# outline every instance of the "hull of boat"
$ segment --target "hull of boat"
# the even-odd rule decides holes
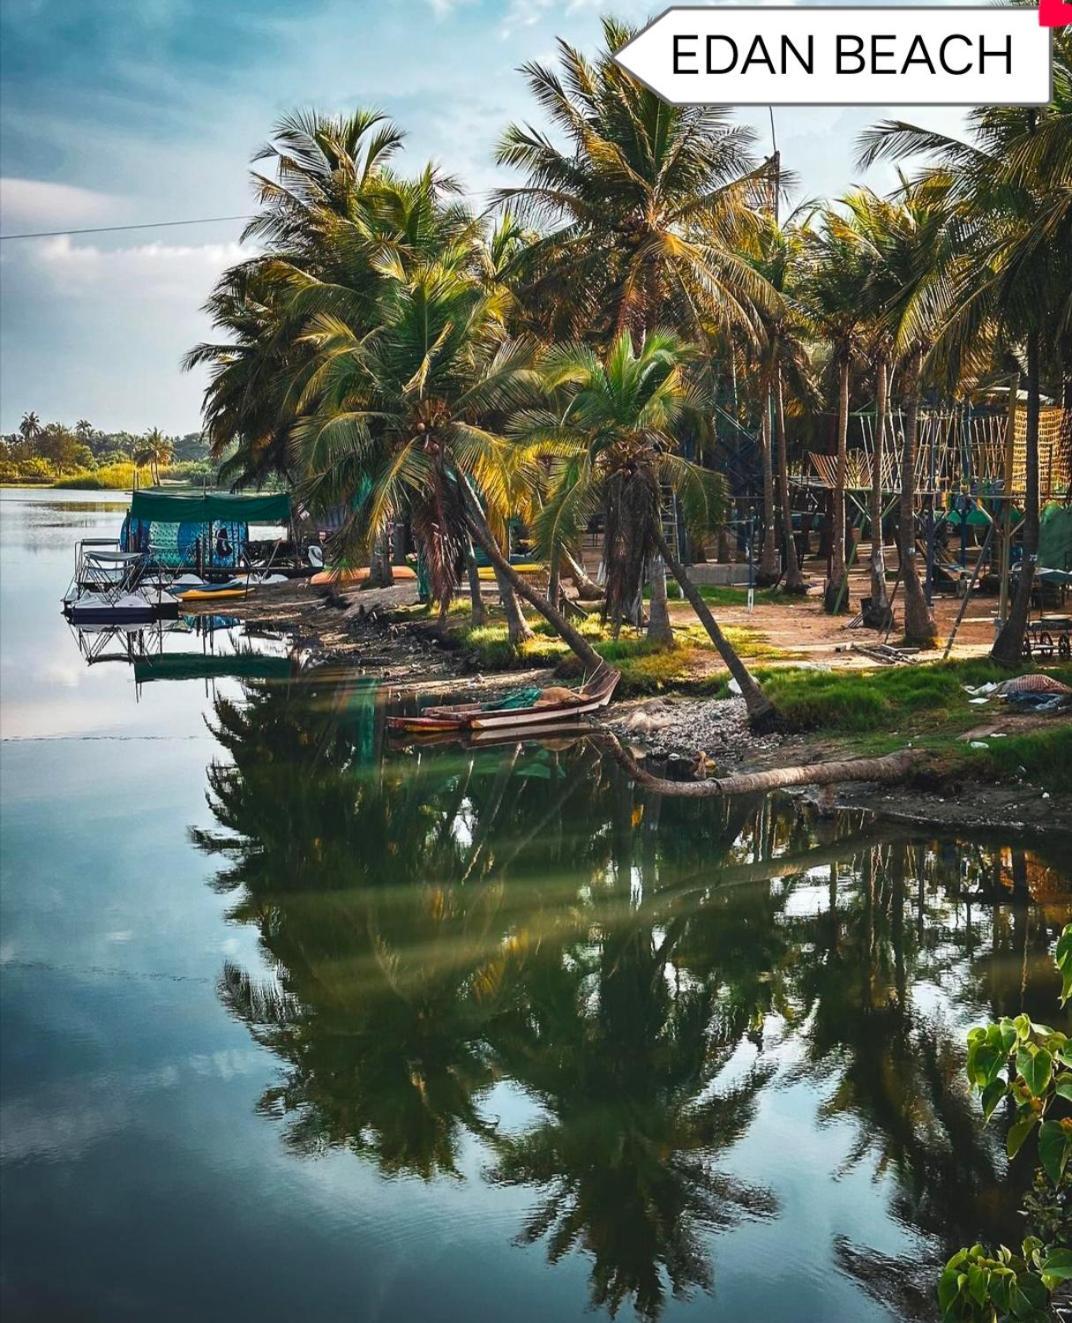
[[[528,728],[538,729],[572,722],[577,718],[599,710],[608,705],[610,695],[600,695],[575,703],[549,705],[543,708],[522,708],[511,710],[495,710],[463,714],[453,717],[446,714],[426,717],[417,716],[388,718],[387,725],[389,730],[414,734],[457,731],[486,732],[511,732]]]
[[[142,606],[111,606],[104,602],[66,604],[63,612],[72,623],[81,625],[88,624],[147,624],[162,619],[176,619],[179,613],[178,603],[156,606],[148,603]]]
[[[539,741],[551,747],[566,747],[591,734],[591,726],[578,722],[532,725],[504,730],[479,731],[455,728],[449,731],[420,730],[410,731],[395,729],[389,733],[395,747],[432,747],[461,746],[467,748],[513,744],[520,741]]]
[[[204,589],[194,589],[180,592],[179,596],[182,602],[195,602],[244,598],[249,590],[245,587],[214,590]]]

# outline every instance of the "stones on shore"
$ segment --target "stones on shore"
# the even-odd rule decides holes
[[[778,747],[782,739],[776,734],[761,736],[754,734],[749,727],[745,702],[742,698],[704,699],[676,697],[649,700],[626,714],[616,717],[612,709],[604,724],[630,743],[640,744],[650,754],[674,761],[674,771],[679,774],[690,768],[686,780],[705,775],[710,768],[719,769]]]

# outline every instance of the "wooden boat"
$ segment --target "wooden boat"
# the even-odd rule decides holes
[[[309,580],[310,584],[317,587],[332,586],[350,586],[366,582],[371,572],[369,567],[359,567],[351,568],[337,567],[319,571],[311,576]],[[414,581],[418,577],[410,566],[392,566],[392,574],[394,581]]]
[[[591,734],[591,728],[579,719],[560,723],[484,730],[470,730],[455,728],[448,731],[423,729],[418,731],[390,730],[388,737],[393,748],[461,747],[469,749],[512,745],[519,742],[538,742],[545,747],[558,750],[568,748]]]
[[[571,699],[527,706],[491,708],[479,703],[427,707],[417,716],[389,717],[387,722],[388,731],[424,734],[464,731],[504,731],[523,730],[527,732],[559,724],[565,724],[608,705],[620,678],[618,671],[604,665],[584,686],[574,692]]]

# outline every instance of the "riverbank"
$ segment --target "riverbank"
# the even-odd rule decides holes
[[[762,658],[751,663],[787,720],[784,730],[758,737],[748,729],[743,702],[729,693],[728,677],[710,650],[689,638],[670,652],[648,650],[641,638],[595,643],[623,673],[623,698],[609,711],[604,725],[662,773],[677,777],[712,776],[914,749],[921,756],[920,784],[894,788],[839,788],[837,802],[905,821],[977,828],[1018,823],[1024,830],[1072,832],[1072,719],[1059,714],[1039,716],[1014,712],[997,698],[968,692],[1006,676],[973,652],[942,665],[881,666],[845,646],[823,661],[781,654],[758,629],[751,641]],[[574,661],[560,641],[538,632],[519,660],[494,645],[500,625],[471,630],[466,610],[458,610],[443,629],[415,605],[413,584],[338,594],[296,582],[262,590],[233,610],[253,627],[287,630],[311,656],[374,676],[402,695],[419,690],[482,695],[571,673]],[[801,636],[831,628],[815,607],[807,602],[790,607]],[[1072,684],[1072,664],[1027,667]],[[719,610],[720,620],[740,609],[729,604]]]

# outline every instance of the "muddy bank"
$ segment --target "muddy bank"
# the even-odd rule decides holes
[[[994,830],[1022,832],[1026,835],[1056,835],[1072,837],[1072,794],[1048,794],[1036,786],[998,786],[974,780],[947,791],[921,791],[906,787],[847,786],[839,788],[834,807],[866,809],[888,820],[950,829],[986,832]]]
[[[240,619],[251,635],[261,631],[287,635],[309,664],[337,664],[383,681],[400,694],[415,690],[458,692],[461,697],[503,691],[528,683],[550,682],[551,671],[543,668],[484,674],[472,671],[464,655],[443,646],[426,623],[398,623],[391,614],[414,600],[413,583],[403,583],[391,588],[336,593],[312,588],[302,580],[284,584],[260,589],[246,600],[229,606],[228,614]],[[213,607],[206,603],[198,614],[213,614]]]

